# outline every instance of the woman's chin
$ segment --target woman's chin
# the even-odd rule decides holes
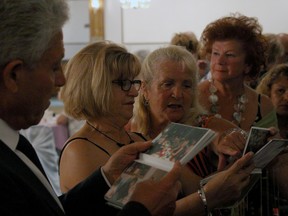
[[[176,123],[181,121],[183,117],[183,115],[169,115],[168,119],[170,120],[168,121],[175,122],[176,122]]]

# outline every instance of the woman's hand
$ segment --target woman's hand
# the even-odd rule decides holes
[[[245,155],[239,159],[228,169],[224,171],[218,173],[204,186],[204,190],[206,195],[208,207],[210,209],[217,207],[221,207],[229,205],[234,203],[240,196],[243,189],[249,184],[250,178],[250,174],[255,167],[251,160],[254,154],[250,152]]]
[[[232,128],[222,133],[218,140],[218,143],[219,144],[215,145],[215,152],[218,156],[218,168],[216,168],[220,171],[224,169],[226,167],[227,163],[232,163],[230,162],[234,161],[242,156],[242,152],[245,146],[247,136],[246,132],[242,130],[239,128]]]

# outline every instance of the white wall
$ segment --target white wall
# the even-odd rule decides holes
[[[114,39],[123,43],[132,51],[139,49],[153,49],[169,42],[174,33],[184,31],[193,31],[199,38],[205,26],[212,21],[221,17],[228,15],[232,12],[239,12],[245,15],[258,18],[263,27],[263,32],[279,33],[280,32],[288,32],[288,0],[196,0],[152,0],[151,5],[149,9],[130,9],[122,10],[122,13],[113,13],[117,10],[121,11],[119,1],[117,0],[106,0],[108,7],[106,7],[106,21],[105,26],[109,26],[109,31],[106,32],[106,39]],[[114,25],[117,25],[117,30],[113,31]],[[116,34],[119,38],[114,38]],[[121,31],[118,29],[121,25]],[[118,36],[121,32],[121,37]]]
[[[67,0],[70,10],[70,18],[66,24],[65,24],[63,29],[65,53],[65,59],[69,59],[70,58],[83,47],[88,44],[90,40],[89,11],[89,0]]]
[[[105,30],[105,39],[124,44],[132,52],[141,49],[145,49],[152,50],[169,42],[174,33],[184,31],[193,31],[199,38],[205,26],[212,21],[233,12],[239,12],[245,15],[250,16],[257,17],[262,25],[265,33],[272,32],[270,33],[288,32],[288,0],[192,0],[151,0],[151,5],[149,9],[121,9],[119,0],[105,0],[105,10],[104,14]],[[89,20],[88,8],[89,0],[67,0],[72,8],[70,24],[64,27],[64,40],[66,52],[65,58],[69,58],[77,52],[81,48],[90,42],[83,40],[89,29],[85,25]],[[70,40],[73,38],[74,42]]]

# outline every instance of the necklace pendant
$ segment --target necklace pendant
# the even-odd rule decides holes
[[[216,114],[218,112],[219,108],[217,105],[211,105],[210,111],[214,114]]]
[[[234,112],[233,114],[233,118],[239,123],[240,123],[242,118],[242,114],[238,112]]]
[[[218,96],[214,94],[212,94],[209,96],[209,100],[212,104],[216,104],[218,101]]]
[[[239,96],[238,100],[240,104],[241,103],[244,104],[248,102],[247,96],[245,94],[241,94],[243,95]]]
[[[222,116],[221,115],[217,113],[218,114],[213,115],[217,118],[222,118]]]
[[[241,111],[240,110],[240,104],[234,104],[234,110],[237,112]]]
[[[245,107],[246,108],[244,104],[234,104],[234,110],[237,112],[241,112],[241,113],[245,111]]]
[[[217,88],[213,85],[211,84],[209,87],[209,92],[213,94],[215,94],[217,92]]]
[[[244,112],[246,107],[244,106],[246,105],[242,104],[239,106],[239,112],[243,112],[242,113]]]

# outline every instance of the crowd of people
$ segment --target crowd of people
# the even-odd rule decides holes
[[[206,26],[199,40],[193,32],[176,33],[171,40],[171,44],[146,53],[140,57],[128,51],[123,45],[105,40],[89,44],[78,52],[63,66],[64,49],[62,28],[69,18],[69,9],[66,0],[25,0],[18,1],[4,0],[0,5],[0,17],[7,17],[0,22],[0,89],[0,152],[1,198],[0,215],[88,215],[92,214],[119,215],[229,215],[236,216],[285,214],[288,203],[287,169],[288,163],[287,150],[283,151],[262,171],[262,175],[244,201],[230,209],[224,208],[238,201],[242,193],[251,181],[251,174],[254,170],[253,153],[242,154],[250,127],[255,126],[270,129],[270,137],[288,139],[288,34],[264,34],[258,19],[237,13],[217,19]],[[151,141],[166,127],[169,122],[173,122],[211,129],[218,133],[216,138],[185,165],[176,162],[173,168],[159,182],[149,179],[137,184],[126,205],[121,210],[107,204],[103,197],[123,171],[144,151],[152,145]],[[71,118],[81,122],[81,127],[68,138],[59,156],[59,181],[61,193],[52,189],[54,185],[43,170],[43,157],[39,159],[31,144],[19,131],[38,124],[49,106],[49,101],[56,88],[60,90],[59,97],[64,103],[65,118]],[[200,184],[201,179],[217,172],[205,185]]]
[[[19,130],[28,128],[33,125],[38,124],[50,103],[50,99],[56,87],[64,86],[66,80],[62,70],[61,63],[64,56],[64,51],[62,27],[68,19],[68,6],[66,0],[24,0],[19,1],[3,0],[0,5],[0,14],[2,18],[0,24],[0,45],[1,53],[0,61],[1,75],[0,90],[1,97],[0,108],[0,149],[1,200],[0,215],[28,215],[32,216],[45,215],[91,215],[94,211],[96,216],[103,213],[102,209],[106,206],[103,197],[109,187],[126,167],[137,158],[138,153],[150,147],[151,142],[139,142],[120,149],[100,168],[96,170],[86,179],[67,192],[57,197],[50,184],[35,152],[31,145],[24,136],[19,135]],[[174,169],[159,182],[147,181],[137,185],[134,193],[125,207],[120,211],[118,215],[157,215],[166,214],[167,210],[173,211],[176,205],[175,201],[180,189],[179,177],[181,168],[176,162]]]

